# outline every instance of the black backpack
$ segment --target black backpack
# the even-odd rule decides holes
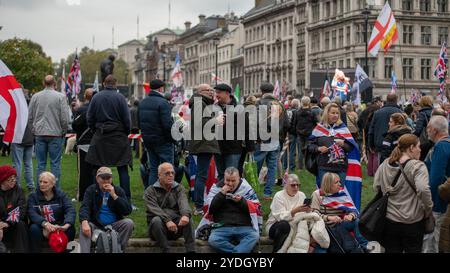
[[[94,253],[123,253],[121,246],[119,242],[119,236],[118,232],[113,229],[112,226],[109,225],[104,227],[104,230],[98,229],[94,231],[93,239],[93,243]]]

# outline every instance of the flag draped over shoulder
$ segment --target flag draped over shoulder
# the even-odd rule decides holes
[[[362,173],[360,159],[360,153],[357,144],[353,138],[351,133],[345,125],[344,123],[340,125],[329,129],[325,128],[322,124],[318,124],[315,128],[312,133],[311,139],[319,137],[326,137],[335,136],[343,138],[353,146],[353,148],[347,155],[348,165],[346,174],[345,187],[348,191],[357,209],[359,210],[361,203],[362,179]]]
[[[440,88],[439,93],[441,99],[445,99],[445,89],[446,79],[448,75],[448,58],[447,47],[447,43],[443,43],[439,56],[437,65],[434,73],[435,77],[439,80],[440,84]]]
[[[173,82],[174,86],[178,88],[179,87],[183,85],[183,81],[181,69],[181,59],[178,51],[176,57],[175,61],[175,65],[171,75],[171,79]]]
[[[345,187],[341,187],[340,191],[336,193],[331,195],[326,195],[323,191],[319,190],[321,196],[323,196],[322,203],[324,206],[329,208],[343,210],[343,211],[357,213],[355,214],[359,215],[359,213],[352,199],[349,195]]]
[[[81,93],[80,92],[81,87],[80,86],[82,79],[80,65],[78,54],[76,52],[76,54],[68,76],[68,81],[70,89],[72,93],[72,98],[75,98],[77,94]]]
[[[385,53],[386,53],[393,44],[398,40],[399,36],[395,18],[388,1],[387,1],[385,5],[375,23],[370,40],[368,46],[368,50],[371,55],[375,57],[377,56],[380,48],[383,48]]]
[[[28,106],[21,86],[17,81],[13,74],[2,60],[0,60],[0,124],[5,130],[3,141],[9,143],[22,143],[23,136],[28,122]]]
[[[252,224],[254,230],[260,232],[262,228],[263,219],[262,216],[261,205],[259,201],[256,193],[249,183],[243,178],[241,178],[241,184],[235,193],[237,195],[239,195],[246,200],[250,215]],[[215,184],[211,189],[208,195],[205,199],[204,211],[206,212],[204,216],[201,220],[195,233],[197,234],[198,230],[205,225],[210,224],[214,222],[213,215],[209,214],[209,207],[212,201],[216,195],[220,192],[221,188]]]

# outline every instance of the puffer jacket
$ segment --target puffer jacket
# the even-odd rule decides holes
[[[394,149],[398,143],[398,139],[405,134],[411,134],[412,130],[409,126],[405,125],[398,125],[388,131],[385,135],[382,145],[381,155],[380,162],[382,162],[389,157]]]
[[[449,204],[448,208],[441,225],[440,235],[439,246],[439,252],[450,253],[450,206]],[[439,188],[439,194],[442,199],[448,202],[450,202],[450,182],[449,179],[446,183],[442,184]]]
[[[291,229],[289,234],[282,247],[277,253],[308,253],[311,237],[323,248],[327,249],[330,244],[330,239],[323,220],[317,213],[314,212],[310,213],[299,213],[295,215],[294,220],[290,222]]]

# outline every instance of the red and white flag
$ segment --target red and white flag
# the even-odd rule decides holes
[[[388,1],[386,3],[375,23],[369,43],[368,50],[372,56],[376,57],[380,48],[383,48],[385,53],[386,53],[391,46],[399,39],[399,35],[394,14],[390,6]]]
[[[28,119],[28,108],[26,100],[21,87],[12,73],[2,60],[0,60],[0,124],[5,130],[3,141],[9,143],[21,143],[23,138],[24,132],[26,128]]]

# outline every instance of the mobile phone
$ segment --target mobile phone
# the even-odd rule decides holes
[[[226,199],[234,199],[235,197],[235,195],[231,193],[227,193],[226,195]]]
[[[304,198],[304,201],[303,205],[306,206],[310,206],[311,205],[312,199],[310,198],[306,198],[305,200]]]

